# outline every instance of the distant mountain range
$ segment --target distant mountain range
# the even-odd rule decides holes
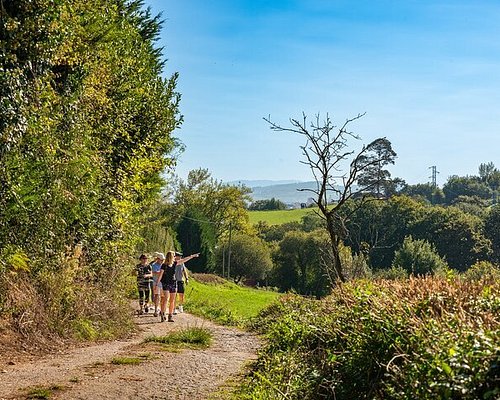
[[[296,183],[300,183],[300,181],[296,180],[238,180],[240,181],[236,181],[226,182],[232,185],[240,185],[238,184],[244,185],[251,188],[256,187],[262,187],[278,185]]]
[[[280,200],[287,204],[304,203],[308,203],[308,199],[316,197],[310,190],[317,190],[317,183],[314,181],[307,181],[305,182],[289,180],[280,181],[266,180],[241,180],[239,181],[226,182],[233,185],[237,185],[241,184],[251,188],[252,191],[251,196],[254,201],[261,200],[267,200],[273,198]],[[329,198],[335,197],[332,192]],[[300,191],[302,190],[299,189],[309,189]]]
[[[307,182],[297,182],[277,184],[272,184],[265,186],[250,186],[252,190],[252,194],[251,195],[254,201],[274,198],[282,201],[287,204],[298,203],[306,203],[309,198],[314,197],[314,194],[309,191],[301,191],[298,189],[308,189],[317,190],[317,183],[314,181],[309,181]]]

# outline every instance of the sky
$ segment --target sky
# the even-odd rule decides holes
[[[370,0],[273,0],[144,0],[156,15],[161,12],[164,23],[158,45],[164,47],[165,77],[180,73],[177,89],[182,95],[180,108],[185,123],[173,134],[186,146],[175,171],[184,180],[191,169],[207,168],[215,179],[226,181],[251,180],[314,180],[311,171],[304,165],[300,147],[304,142],[303,136],[272,131],[262,117],[267,117],[284,126],[289,126],[289,118],[300,118],[304,112],[309,118],[328,116],[338,125],[361,113],[367,113],[349,126],[361,139],[349,145],[355,150],[379,137],[387,137],[397,155],[396,163],[389,167],[391,174],[411,184],[430,182],[431,166],[438,168],[437,183],[442,186],[451,175],[477,175],[480,163],[492,162],[500,168],[500,1],[466,0]]]

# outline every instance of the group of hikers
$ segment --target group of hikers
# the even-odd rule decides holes
[[[139,257],[140,263],[136,265],[135,271],[139,295],[139,307],[138,314],[149,313],[150,309],[150,303],[154,304],[154,317],[160,316],[160,321],[174,322],[173,315],[184,312],[183,308],[184,300],[185,287],[188,283],[189,279],[187,270],[184,264],[191,259],[199,256],[199,253],[185,257],[179,252],[170,251],[165,254],[156,251],[153,255],[154,260],[149,262],[147,255],[143,254]],[[178,306],[176,309],[176,297],[178,295]],[[168,304],[168,314],[167,311],[167,302]]]

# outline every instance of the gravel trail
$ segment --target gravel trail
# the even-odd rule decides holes
[[[255,335],[237,329],[220,326],[186,313],[175,315],[175,323],[163,322],[149,314],[135,318],[140,331],[128,340],[119,340],[63,351],[29,362],[17,363],[4,359],[0,360],[0,399],[25,399],[34,387],[52,388],[50,399],[199,399],[216,398],[215,391],[229,379],[237,377],[241,372],[244,365],[250,360],[255,359],[259,341]],[[184,350],[174,353],[163,350],[157,345],[142,342],[148,336],[155,335],[159,336],[171,331],[189,327],[204,327],[212,332],[213,342],[209,348],[201,350]],[[139,365],[116,365],[111,362],[114,357],[128,357],[144,358]]]

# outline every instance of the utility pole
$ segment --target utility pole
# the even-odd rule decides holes
[[[223,245],[222,250],[222,277],[226,276],[225,275],[225,254],[226,248],[225,250],[225,245]]]
[[[232,222],[230,222],[229,227],[229,232],[228,251],[228,256],[227,271],[228,281],[230,278],[230,273],[231,255],[231,249],[232,231]]]

